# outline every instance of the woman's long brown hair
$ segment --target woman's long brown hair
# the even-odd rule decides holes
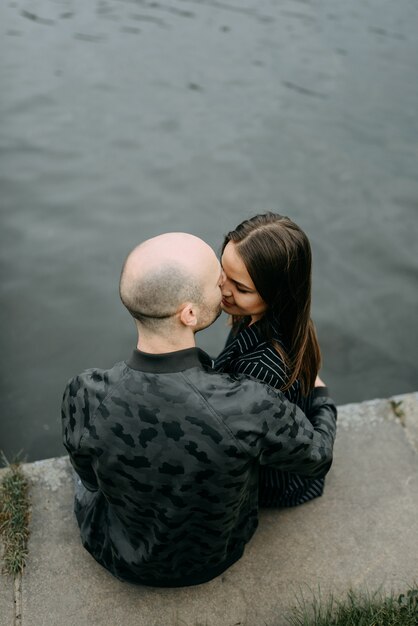
[[[230,241],[234,243],[260,296],[268,306],[267,311],[258,323],[262,336],[273,345],[282,358],[290,373],[289,380],[282,390],[287,390],[298,378],[301,384],[302,393],[306,395],[314,386],[315,379],[321,365],[321,354],[315,328],[310,316],[311,306],[311,289],[312,259],[310,242],[302,229],[287,217],[270,212],[257,215],[239,224],[236,229],[227,234],[223,243],[222,252]],[[273,338],[272,319],[277,320],[283,345],[278,344]],[[237,328],[238,324],[242,319],[233,317],[233,327]]]

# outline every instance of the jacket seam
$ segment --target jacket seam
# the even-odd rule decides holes
[[[217,413],[217,412],[214,408],[202,394],[199,390],[188,377],[184,372],[181,372],[182,376],[193,390],[198,397],[203,401],[212,414],[228,433],[233,440],[236,444],[239,449],[244,453],[246,457],[251,457],[235,436],[231,430],[228,426],[224,421],[222,415]]]
[[[80,449],[83,439],[90,434],[90,426],[94,425],[99,409],[103,406],[109,397],[111,393],[117,390],[121,386],[129,372],[129,367],[124,363],[125,367],[127,368],[125,372],[122,376],[120,380],[116,385],[109,383],[109,388],[108,392],[105,396],[100,402],[94,410],[89,425],[89,427],[85,426],[83,427],[83,431],[79,441],[79,447]],[[96,369],[92,371],[97,371]]]

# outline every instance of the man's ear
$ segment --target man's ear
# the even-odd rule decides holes
[[[197,325],[197,311],[196,306],[192,303],[188,302],[183,305],[182,306],[179,312],[180,321],[186,326],[193,327]]]

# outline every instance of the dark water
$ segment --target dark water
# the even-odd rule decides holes
[[[6,0],[0,5],[1,259],[1,303],[2,357],[0,446],[9,457],[22,448],[30,460],[61,454],[59,406],[66,379],[88,366],[107,367],[127,356],[135,342],[134,326],[118,301],[117,286],[121,264],[127,252],[138,242],[163,231],[184,230],[198,234],[218,249],[223,234],[246,217],[269,208],[289,215],[309,233],[314,251],[314,314],[324,354],[323,374],[339,404],[418,389],[417,286],[418,264],[418,5],[415,0],[321,0],[160,0],[156,1]],[[198,337],[200,345],[214,355],[221,347],[226,333],[225,317]]]

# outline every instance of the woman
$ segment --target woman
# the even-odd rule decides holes
[[[231,316],[232,329],[225,348],[215,361],[215,367],[220,371],[244,373],[261,380],[282,391],[288,399],[299,406],[309,417],[309,394],[313,387],[320,366],[321,356],[316,333],[310,316],[311,300],[311,251],[309,241],[304,232],[288,218],[272,213],[266,213],[254,217],[241,223],[237,228],[226,235],[223,245],[221,262],[226,277],[222,287],[222,309]],[[295,506],[321,495],[323,491],[324,479],[311,479],[266,467],[260,467],[259,502],[261,506]]]

